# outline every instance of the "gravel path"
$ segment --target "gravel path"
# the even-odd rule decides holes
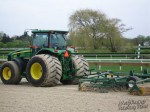
[[[24,80],[23,80],[20,85],[5,85],[0,82],[0,112],[150,112],[150,96],[133,96],[128,94],[130,93],[126,92],[112,92],[106,93],[86,92],[82,92],[78,91],[78,89],[77,85],[72,85],[64,86],[66,85],[61,85],[54,87],[33,87]]]

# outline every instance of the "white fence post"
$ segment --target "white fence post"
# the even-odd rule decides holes
[[[143,67],[141,65],[141,71],[143,71]],[[141,64],[143,62],[141,58]]]
[[[99,70],[101,70],[101,65],[99,65]],[[101,60],[98,61],[101,62]]]
[[[120,64],[120,72],[122,70],[122,66]],[[121,64],[121,59],[120,62]]]
[[[140,49],[141,45],[139,43],[138,50],[138,60],[140,57]]]

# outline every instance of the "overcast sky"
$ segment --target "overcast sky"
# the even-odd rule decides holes
[[[125,33],[124,32],[124,36],[131,38],[136,37],[136,36],[141,34],[146,36],[150,35],[150,0],[0,0],[0,31],[2,31],[6,33],[11,36],[15,35],[19,35],[23,34],[25,28],[26,29],[43,29],[68,30],[68,26],[69,20],[70,15],[77,10],[82,9],[92,9],[101,11],[106,14],[109,18],[117,18],[122,20],[122,23],[126,24],[127,27],[131,27],[134,29]]]

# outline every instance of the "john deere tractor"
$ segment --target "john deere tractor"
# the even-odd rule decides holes
[[[77,77],[82,77],[80,76],[86,75],[89,68],[89,66],[84,57],[79,55],[75,55],[75,49],[71,47],[67,47],[66,40],[67,31],[44,30],[32,30],[32,40],[30,48],[26,48],[14,51],[8,54],[8,61],[3,64],[0,71],[0,75],[1,79],[4,84],[19,84],[22,78],[26,78],[28,82],[29,82],[34,86],[41,86],[39,87],[48,86],[54,86],[61,82],[61,83],[66,84],[72,83],[77,81]]]

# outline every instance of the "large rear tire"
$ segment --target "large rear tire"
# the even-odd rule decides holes
[[[21,73],[19,67],[16,62],[12,61],[9,61],[5,62],[2,66],[2,67],[0,71],[0,75],[1,79],[4,84],[19,84],[19,83],[21,80]]]
[[[26,72],[28,81],[34,86],[38,87],[39,86],[53,86],[57,85],[60,81],[61,75],[59,70],[58,72],[58,66],[56,64],[56,59],[52,56],[44,54],[39,54],[41,55],[37,55],[33,57],[32,58],[28,63],[27,65]]]
[[[75,69],[80,69],[76,72],[75,76],[81,76],[88,75],[89,74],[88,69],[89,71],[89,67],[88,63],[83,56],[77,55],[75,55],[75,57],[74,55],[72,59]]]
[[[60,83],[60,80],[62,76],[62,66],[59,60],[58,59],[58,58],[52,56],[53,59],[55,63],[56,67],[56,75],[58,78]]]
[[[79,55],[75,55],[72,57],[72,61],[73,65],[72,68],[74,69],[78,69],[78,70],[75,74],[71,74],[74,76],[81,77],[87,75],[89,75],[88,69],[89,71],[89,66],[87,62],[84,58],[84,57]],[[64,84],[78,84],[79,82],[79,78],[76,78],[72,80],[62,80],[60,81]]]

